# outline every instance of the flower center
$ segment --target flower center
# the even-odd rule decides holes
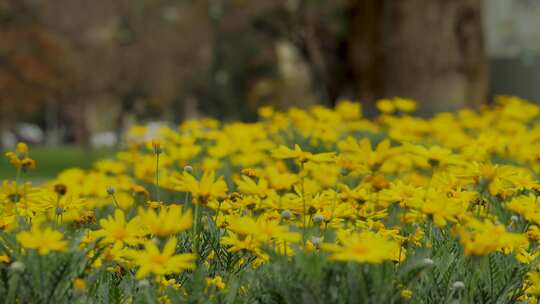
[[[168,259],[164,256],[160,254],[154,254],[156,255],[152,255],[150,258],[153,263],[161,266],[165,264],[167,260]]]
[[[127,239],[128,234],[127,230],[125,228],[121,227],[114,230],[112,234],[112,237],[117,240],[124,240],[126,237]]]

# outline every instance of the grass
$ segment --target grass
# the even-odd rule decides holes
[[[91,167],[92,163],[98,159],[114,155],[114,149],[109,148],[87,149],[83,147],[71,145],[64,146],[44,147],[30,147],[30,156],[37,161],[37,168],[26,173],[27,178],[32,179],[45,179],[53,177],[63,170],[72,167],[77,167],[85,169]],[[7,158],[3,157],[0,161],[0,180],[9,179],[13,179],[16,174],[16,169],[10,165]],[[7,152],[3,151],[2,155]]]

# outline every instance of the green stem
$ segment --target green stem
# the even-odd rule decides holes
[[[192,235],[192,250],[194,254],[198,255],[198,228],[200,213],[200,203],[199,205],[198,203],[194,205],[194,221]]]
[[[217,208],[214,220],[214,224],[216,225],[217,228],[217,221],[221,206],[222,202],[220,201],[218,205],[218,208]]]
[[[116,208],[120,209],[118,208],[120,208],[115,196],[114,194],[115,193],[111,194],[112,200],[113,198],[113,203],[115,204]]]
[[[45,282],[44,280],[44,276],[43,261],[42,263],[43,256],[42,256],[39,254],[37,254],[38,265],[40,281],[39,286],[40,284],[40,292],[45,292],[45,290],[43,290],[43,286]]]
[[[15,182],[15,186],[18,186],[20,177],[21,175],[21,170],[22,172],[20,165],[17,169],[16,177]]]
[[[428,240],[428,244],[430,244],[432,249],[433,249],[433,234],[432,236],[433,228],[433,221],[430,219],[428,219],[427,224]]]
[[[159,182],[159,158],[160,154],[158,153],[156,153],[156,172],[155,177],[156,175],[155,181],[155,185],[156,199],[159,203],[160,199]]]
[[[19,217],[18,204],[21,200],[22,199],[20,196],[18,188],[21,173],[21,169],[20,165],[17,169],[17,171],[15,181],[15,189],[16,201],[14,209],[15,210],[16,218],[17,220]]]
[[[55,214],[55,222],[57,229],[59,225],[59,218],[60,212],[59,205],[60,199],[60,195],[57,195],[56,205]]]
[[[6,303],[16,303],[16,297],[18,288],[19,278],[20,275],[17,273],[10,278],[9,283],[9,291],[8,289],[7,299]]]
[[[190,192],[186,192],[184,198],[184,206],[187,206],[190,196]]]
[[[394,265],[394,271],[395,273],[400,265],[401,261],[402,250],[403,248],[403,243],[400,243],[400,245],[398,255],[398,260]]]
[[[302,188],[302,195],[303,213],[302,215],[303,219],[302,236],[302,240],[305,248],[306,242],[306,228],[307,230],[306,223],[306,208],[305,189],[305,184],[304,167],[304,163],[301,163],[301,167],[302,181],[301,180]]]

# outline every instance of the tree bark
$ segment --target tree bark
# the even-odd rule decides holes
[[[384,96],[384,45],[385,47],[383,31],[385,22],[383,17],[384,13],[385,1],[377,0],[350,0],[348,15],[349,20],[348,43],[348,57],[347,57],[349,73],[355,93],[355,97],[363,102],[371,103],[377,98]]]
[[[409,97],[419,101],[421,114],[431,114],[438,111],[454,110],[466,106],[477,106],[486,99],[488,82],[488,68],[482,26],[482,0],[402,0],[400,1],[387,1],[387,27],[384,34],[386,38],[384,80],[385,86],[384,95]]]

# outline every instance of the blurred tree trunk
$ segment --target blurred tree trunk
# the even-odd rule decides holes
[[[384,96],[384,56],[384,38],[383,31],[385,22],[384,18],[384,10],[385,6],[384,1],[376,0],[350,0],[350,4],[348,14],[349,21],[348,46],[348,68],[352,80],[356,98],[362,101],[372,102],[377,98]]]
[[[375,97],[392,96],[400,96],[418,99],[423,114],[456,109],[465,106],[474,106],[486,100],[488,81],[487,62],[482,25],[482,0],[404,0],[400,1],[358,0],[351,0],[351,35],[349,39],[350,53],[349,59],[353,72],[357,96],[371,100]]]
[[[89,103],[92,107],[91,101],[84,99],[80,99],[67,104],[65,108],[65,114],[68,121],[72,129],[72,137],[73,143],[80,145],[86,148],[90,148],[90,131],[88,127],[88,123],[86,115],[86,110]]]
[[[287,39],[299,50],[310,69],[313,90],[323,102],[330,104],[343,97],[357,99],[366,104],[368,113],[372,110],[374,101],[380,98],[398,96],[416,99],[420,104],[420,114],[452,110],[466,106],[475,106],[485,101],[487,95],[488,77],[488,66],[482,24],[483,0],[344,0],[332,6],[325,2],[300,0],[294,9],[276,10],[257,21],[256,27],[278,39]],[[346,21],[340,31],[335,18],[325,12],[336,12],[340,22]]]
[[[45,121],[45,143],[52,146],[60,144],[61,140],[60,135],[59,113],[60,109],[57,98],[52,98],[45,103],[45,111],[44,115]]]
[[[389,8],[389,26],[390,38],[387,59],[388,64],[386,72],[387,94],[392,95],[398,94],[415,98],[423,102],[423,108],[429,112],[444,110],[452,110],[467,105],[477,105],[485,100],[487,92],[487,64],[482,27],[482,0],[476,0],[409,0],[407,1],[393,1]]]

